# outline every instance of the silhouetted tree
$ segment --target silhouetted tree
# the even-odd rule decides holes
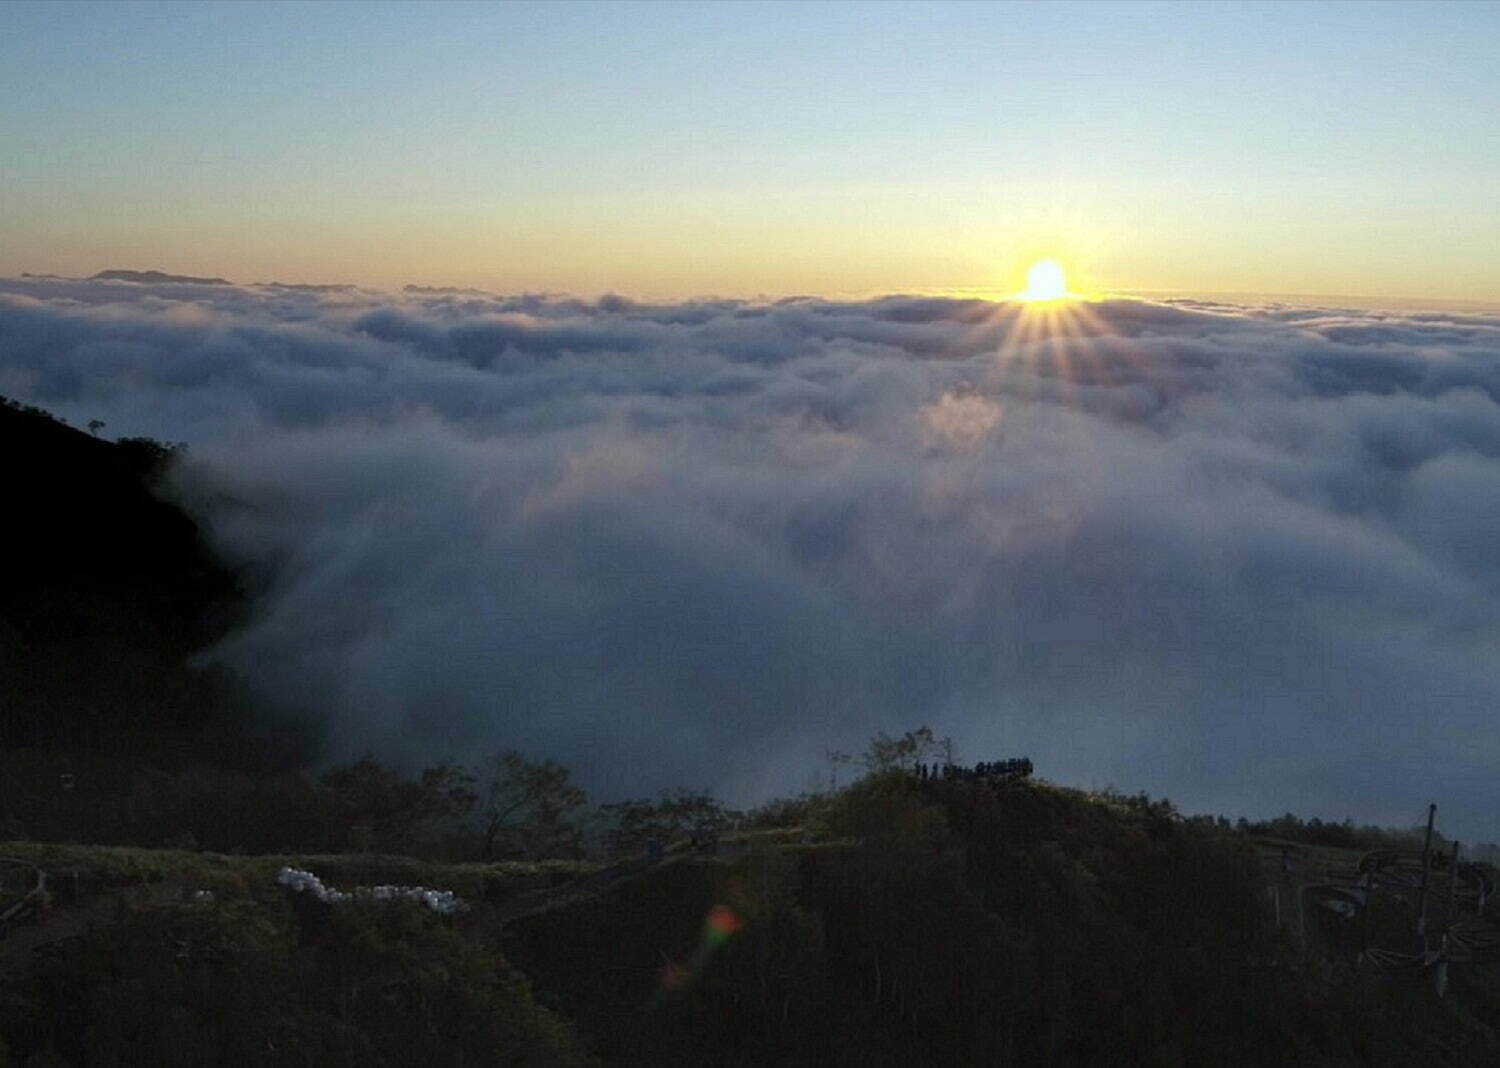
[[[550,760],[531,761],[515,750],[503,750],[490,757],[479,772],[484,791],[481,824],[486,860],[502,855],[538,858],[577,854],[582,834],[571,816],[586,800],[585,791],[570,782],[570,770]]]
[[[930,727],[924,725],[894,738],[881,731],[872,739],[866,752],[859,760],[869,772],[876,774],[893,770],[914,770],[917,764],[942,753],[945,759],[951,762],[953,752],[951,738],[937,739]]]
[[[606,846],[611,852],[618,853],[638,851],[651,837],[667,842],[686,836],[701,826],[719,830],[735,816],[719,801],[706,792],[685,790],[663,792],[656,801],[645,799],[623,801],[600,806],[601,810],[615,825],[606,833]]]
[[[443,824],[457,822],[472,808],[476,800],[471,773],[453,763],[443,763],[424,770],[414,781],[367,756],[356,762],[332,769],[320,781],[343,803],[351,828],[357,825],[370,827],[370,846],[383,851],[411,851],[424,834]]]

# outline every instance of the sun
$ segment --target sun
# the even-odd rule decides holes
[[[1030,266],[1027,272],[1027,287],[1018,295],[1019,299],[1028,302],[1043,302],[1063,300],[1071,296],[1067,288],[1066,275],[1063,267],[1057,260],[1048,258],[1038,261]]]

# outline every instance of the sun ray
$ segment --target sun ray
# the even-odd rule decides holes
[[[980,389],[998,398],[1064,403],[1084,386],[1121,383],[1133,376],[1130,368],[1144,362],[1144,353],[1112,315],[1110,305],[1097,303],[1098,298],[1071,290],[1060,260],[1040,260],[1028,268],[1026,289],[992,301],[987,314],[970,321],[958,350],[963,354],[991,353],[987,368],[975,378]]]

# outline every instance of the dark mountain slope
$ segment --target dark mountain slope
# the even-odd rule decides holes
[[[0,537],[6,573],[0,591],[0,745],[111,746],[148,739],[207,722],[222,693],[221,681],[185,665],[191,656],[221,636],[242,609],[243,598],[235,576],[212,556],[192,519],[152,491],[173,454],[173,449],[145,439],[106,441],[70,427],[39,410],[0,402],[0,456],[4,457],[5,522]]]

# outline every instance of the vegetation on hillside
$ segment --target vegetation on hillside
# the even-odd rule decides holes
[[[823,1064],[1372,1063],[1486,1063],[1500,1051],[1495,1023],[1500,991],[1489,972],[1462,975],[1441,1003],[1426,990],[1328,965],[1274,928],[1253,841],[1216,825],[1183,821],[1166,804],[1122,805],[1038,782],[999,790],[969,782],[922,784],[909,773],[875,773],[814,805],[819,843],[751,852],[617,886],[593,899],[518,920],[505,949],[547,999],[593,1038],[609,1063]],[[743,924],[698,974],[688,970],[714,905],[731,907]]]
[[[247,901],[206,902],[123,909],[112,921],[47,947],[20,977],[0,986],[0,1061],[29,1065],[206,1065],[217,1064],[414,1065],[511,1064],[543,1068],[589,1062],[567,1025],[534,1002],[525,978],[490,951],[415,906],[353,905],[333,911],[328,933],[318,944],[301,946],[287,911]]]
[[[0,992],[0,1037],[17,1063],[567,1064],[895,1064],[1491,1063],[1500,1053],[1500,986],[1492,966],[1457,969],[1442,1001],[1428,985],[1357,971],[1344,947],[1313,937],[1305,947],[1273,924],[1256,836],[1212,820],[1183,820],[1166,801],[1084,794],[1033,780],[926,779],[898,766],[871,772],[845,788],[778,803],[736,822],[715,855],[670,852],[666,861],[600,868],[599,861],[446,862],[360,852],[247,856],[32,842],[0,847],[54,873],[54,925],[94,907],[93,923],[9,964]],[[357,784],[370,823],[397,837],[466,793],[455,767],[409,780],[366,760],[332,774],[316,788],[334,795]],[[316,872],[331,885],[417,884],[456,890],[469,909],[448,920],[410,904],[337,906],[312,940],[273,879],[283,864]],[[617,806],[616,846],[644,825],[671,836],[692,794]],[[378,814],[398,797],[411,806],[414,823],[382,823]],[[768,827],[774,812],[799,814],[799,826]]]

